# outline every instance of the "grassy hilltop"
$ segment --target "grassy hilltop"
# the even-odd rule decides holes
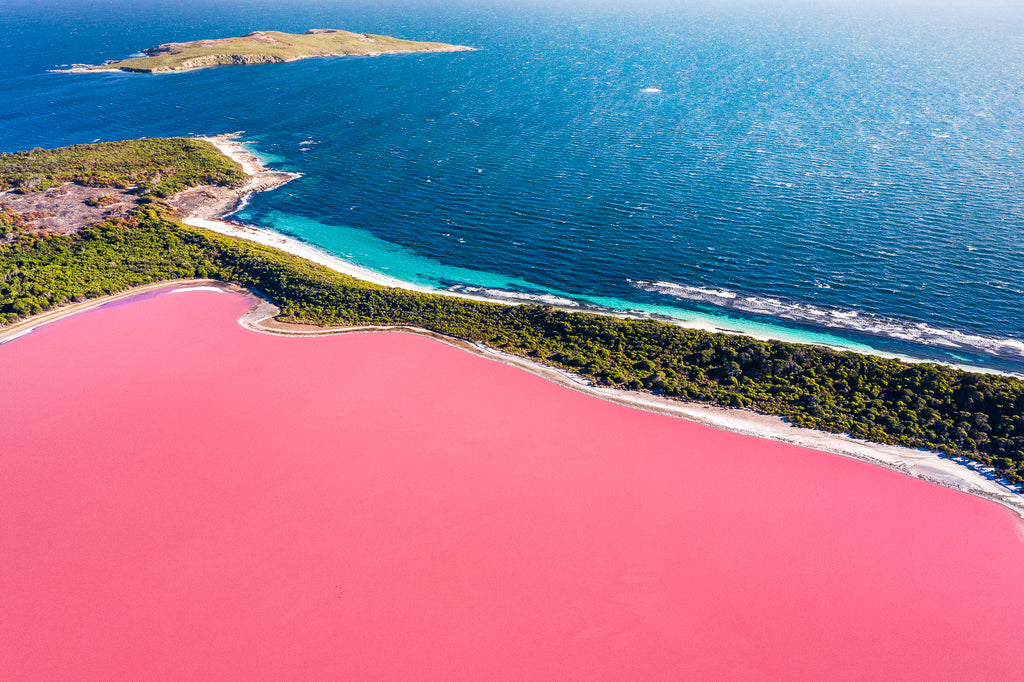
[[[257,31],[241,37],[164,44],[142,51],[145,56],[113,61],[100,65],[88,67],[84,70],[116,70],[151,73],[189,70],[228,65],[244,65],[285,62],[320,56],[372,56],[389,53],[464,51],[472,48],[441,43],[410,41],[386,36],[363,34],[334,29],[312,29],[303,34],[294,34],[275,31]]]
[[[621,319],[533,305],[505,305],[395,289],[364,282],[277,250],[182,224],[155,192],[147,193],[133,212],[66,235],[43,235],[24,230],[17,216],[0,211],[0,326],[66,303],[113,293],[135,286],[175,278],[215,278],[260,291],[282,309],[282,319],[322,325],[411,325],[478,342],[585,376],[596,384],[650,392],[667,397],[718,405],[744,407],[783,417],[800,426],[847,434],[873,442],[927,448],[988,464],[1015,483],[1024,480],[1024,381],[1010,377],[976,374],[933,364],[904,362],[831,349],[692,330],[654,320]],[[10,176],[110,177],[122,183],[134,176],[130,167],[91,172],[83,160],[83,146],[0,155],[0,186],[10,187]],[[199,153],[180,140],[146,140],[145,145],[163,145],[160,167],[189,170],[172,176],[178,188],[216,178],[234,182],[229,163],[209,143],[194,141],[203,151]]]
[[[225,157],[208,142],[186,138],[147,139],[85,144],[50,150],[39,148],[11,153],[0,153],[0,192],[11,190],[20,193],[42,191],[69,182],[91,187],[132,188],[139,194],[151,193],[159,197],[166,197],[187,188],[202,185],[221,185],[235,187],[243,185],[246,177],[239,164]]]

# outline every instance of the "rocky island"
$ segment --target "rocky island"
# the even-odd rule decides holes
[[[336,29],[312,29],[303,34],[294,34],[276,31],[257,31],[241,37],[162,44],[142,51],[140,56],[106,62],[100,65],[75,65],[70,71],[93,71],[116,70],[130,72],[153,73],[191,70],[219,66],[290,62],[315,57],[340,56],[374,56],[394,53],[467,51],[475,48],[432,42],[409,41],[386,36],[357,33]]]

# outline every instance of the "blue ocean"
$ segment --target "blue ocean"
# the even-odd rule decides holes
[[[1005,0],[893,2],[775,0],[674,2],[390,1],[232,1],[92,0],[88,2],[4,0],[0,5],[0,151],[139,137],[205,135],[239,131],[273,167],[303,174],[279,190],[257,195],[235,218],[297,237],[354,263],[411,283],[496,297],[661,316],[762,336],[813,342],[1024,374],[1024,3]],[[346,58],[159,75],[52,72],[64,65],[117,59],[164,42],[223,37],[270,29],[297,32],[321,26],[473,46],[474,52]]]

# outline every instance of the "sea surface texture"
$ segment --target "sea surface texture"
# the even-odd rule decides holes
[[[1024,374],[1024,197],[1024,2],[729,2],[580,4],[392,2],[13,3],[1,4],[0,151],[147,136],[204,135],[242,130],[269,163],[304,175],[278,191],[256,196],[237,218],[300,238],[360,265],[412,283],[508,298],[637,311],[765,336],[817,342]],[[478,52],[310,60],[294,63],[160,75],[50,72],[61,65],[117,59],[158,43],[238,35],[261,29],[300,31],[328,27],[475,46]]]

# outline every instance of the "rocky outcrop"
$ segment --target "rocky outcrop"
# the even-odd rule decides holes
[[[281,63],[292,60],[272,55],[250,54],[215,54],[186,59],[179,64],[172,66],[147,68],[122,65],[118,65],[118,69],[126,72],[147,73],[157,73],[190,70],[223,65],[248,65],[274,63]]]
[[[284,58],[272,55],[258,54],[221,54],[217,55],[209,55],[187,59],[181,63],[180,69],[192,69],[218,65],[248,65],[285,62]]]

